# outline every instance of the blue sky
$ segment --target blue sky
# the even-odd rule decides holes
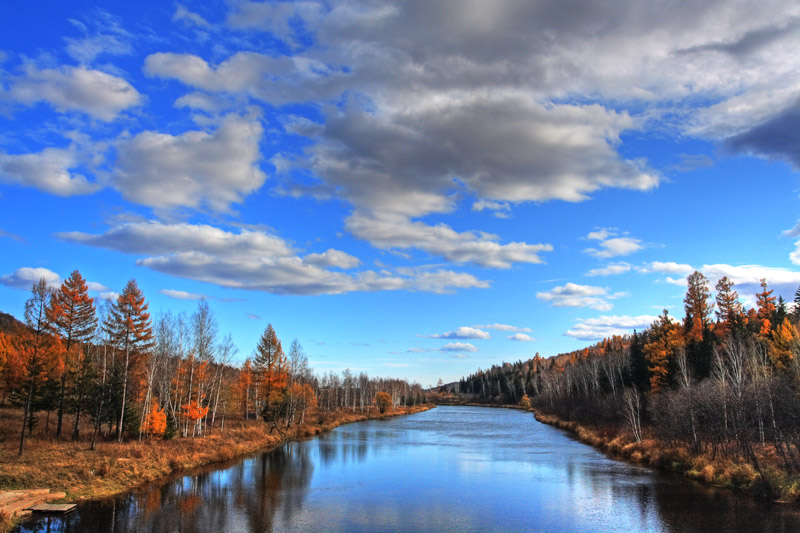
[[[53,285],[79,268],[98,298],[111,298],[134,276],[154,310],[192,311],[201,297],[208,299],[223,332],[231,332],[243,361],[269,322],[286,345],[297,337],[318,372],[350,370],[409,378],[425,385],[455,379],[496,363],[573,350],[610,334],[645,328],[664,307],[681,317],[686,274],[699,268],[713,281],[728,275],[748,305],[762,277],[789,301],[800,284],[800,227],[797,207],[800,148],[800,6],[792,2],[706,2],[677,9],[666,3],[510,2],[250,2],[149,3],[43,2],[4,3],[0,16],[0,309],[20,317],[32,281],[44,275]]]

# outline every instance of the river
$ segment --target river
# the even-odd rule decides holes
[[[800,515],[794,508],[760,502],[728,490],[704,488],[696,483],[616,461],[571,438],[567,433],[537,422],[530,413],[504,409],[441,406],[435,409],[409,416],[346,425],[311,440],[296,442],[213,470],[180,477],[108,501],[83,503],[67,517],[38,518],[24,524],[18,531],[81,532],[127,532],[354,531],[483,531],[624,532],[800,531]]]

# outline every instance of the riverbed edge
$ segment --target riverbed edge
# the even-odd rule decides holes
[[[425,404],[417,406],[399,408],[386,413],[380,413],[376,410],[366,413],[338,412],[335,418],[324,423],[304,426],[295,431],[278,436],[264,434],[263,428],[257,428],[264,438],[247,441],[236,441],[234,446],[229,445],[229,440],[235,440],[242,434],[253,433],[252,427],[231,429],[224,435],[227,439],[215,438],[215,446],[201,455],[162,457],[159,463],[162,467],[138,471],[145,466],[150,455],[159,453],[150,443],[131,441],[120,444],[112,443],[101,443],[93,453],[94,462],[109,469],[118,467],[120,462],[134,475],[126,478],[114,477],[99,486],[87,485],[82,488],[64,487],[58,479],[60,470],[51,463],[44,464],[39,472],[51,474],[37,477],[36,484],[57,488],[67,493],[65,500],[74,502],[97,501],[115,497],[125,493],[135,491],[175,476],[184,475],[196,470],[243,459],[252,455],[271,451],[284,444],[311,438],[348,424],[415,414],[435,408],[436,404]],[[28,517],[0,517],[0,533],[5,533]],[[182,439],[158,442],[164,444],[171,443],[189,445],[197,445],[210,441],[209,437],[192,439]],[[50,442],[46,445],[60,449],[63,454],[69,448],[74,449],[74,444],[66,441]],[[2,483],[2,490],[25,490],[31,487]],[[47,481],[48,477],[53,477],[52,483]],[[11,462],[4,459],[1,463]]]

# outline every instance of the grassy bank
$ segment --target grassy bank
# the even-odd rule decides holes
[[[626,431],[611,427],[591,427],[532,410],[537,421],[571,432],[579,440],[605,452],[613,457],[668,472],[673,472],[709,485],[747,491],[755,496],[780,502],[796,504],[800,499],[800,478],[794,477],[779,467],[779,459],[768,452],[768,447],[759,450],[760,472],[742,457],[715,457],[709,453],[692,454],[686,446],[672,445],[655,438],[645,438],[638,443]]]
[[[20,414],[17,410],[0,409],[0,426],[3,436],[0,441],[0,490],[18,490],[44,487],[56,491],[66,492],[68,501],[102,498],[115,495],[161,479],[172,474],[215,463],[227,461],[256,452],[271,449],[284,442],[319,434],[343,424],[415,413],[430,409],[430,405],[398,409],[381,415],[375,408],[365,413],[342,411],[312,417],[302,426],[284,435],[269,434],[269,426],[262,421],[252,420],[226,421],[225,430],[216,430],[207,436],[194,438],[150,439],[143,442],[98,442],[96,449],[91,451],[86,441],[57,440],[36,434],[27,441],[23,457],[17,457],[18,441],[12,436],[17,434]]]

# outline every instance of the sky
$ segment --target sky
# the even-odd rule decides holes
[[[28,2],[0,3],[0,309],[21,318],[33,282],[44,276],[53,287],[78,268],[97,300],[112,299],[134,277],[154,312],[193,312],[205,297],[223,333],[231,333],[242,362],[270,322],[285,346],[298,339],[316,372],[351,370],[433,384],[440,378],[447,382],[494,364],[579,349],[604,337],[646,328],[665,309],[682,318],[687,274],[698,268],[713,283],[727,275],[749,307],[762,279],[790,302],[800,283],[800,212],[800,3],[792,1],[618,2],[506,0],[287,2]]]

